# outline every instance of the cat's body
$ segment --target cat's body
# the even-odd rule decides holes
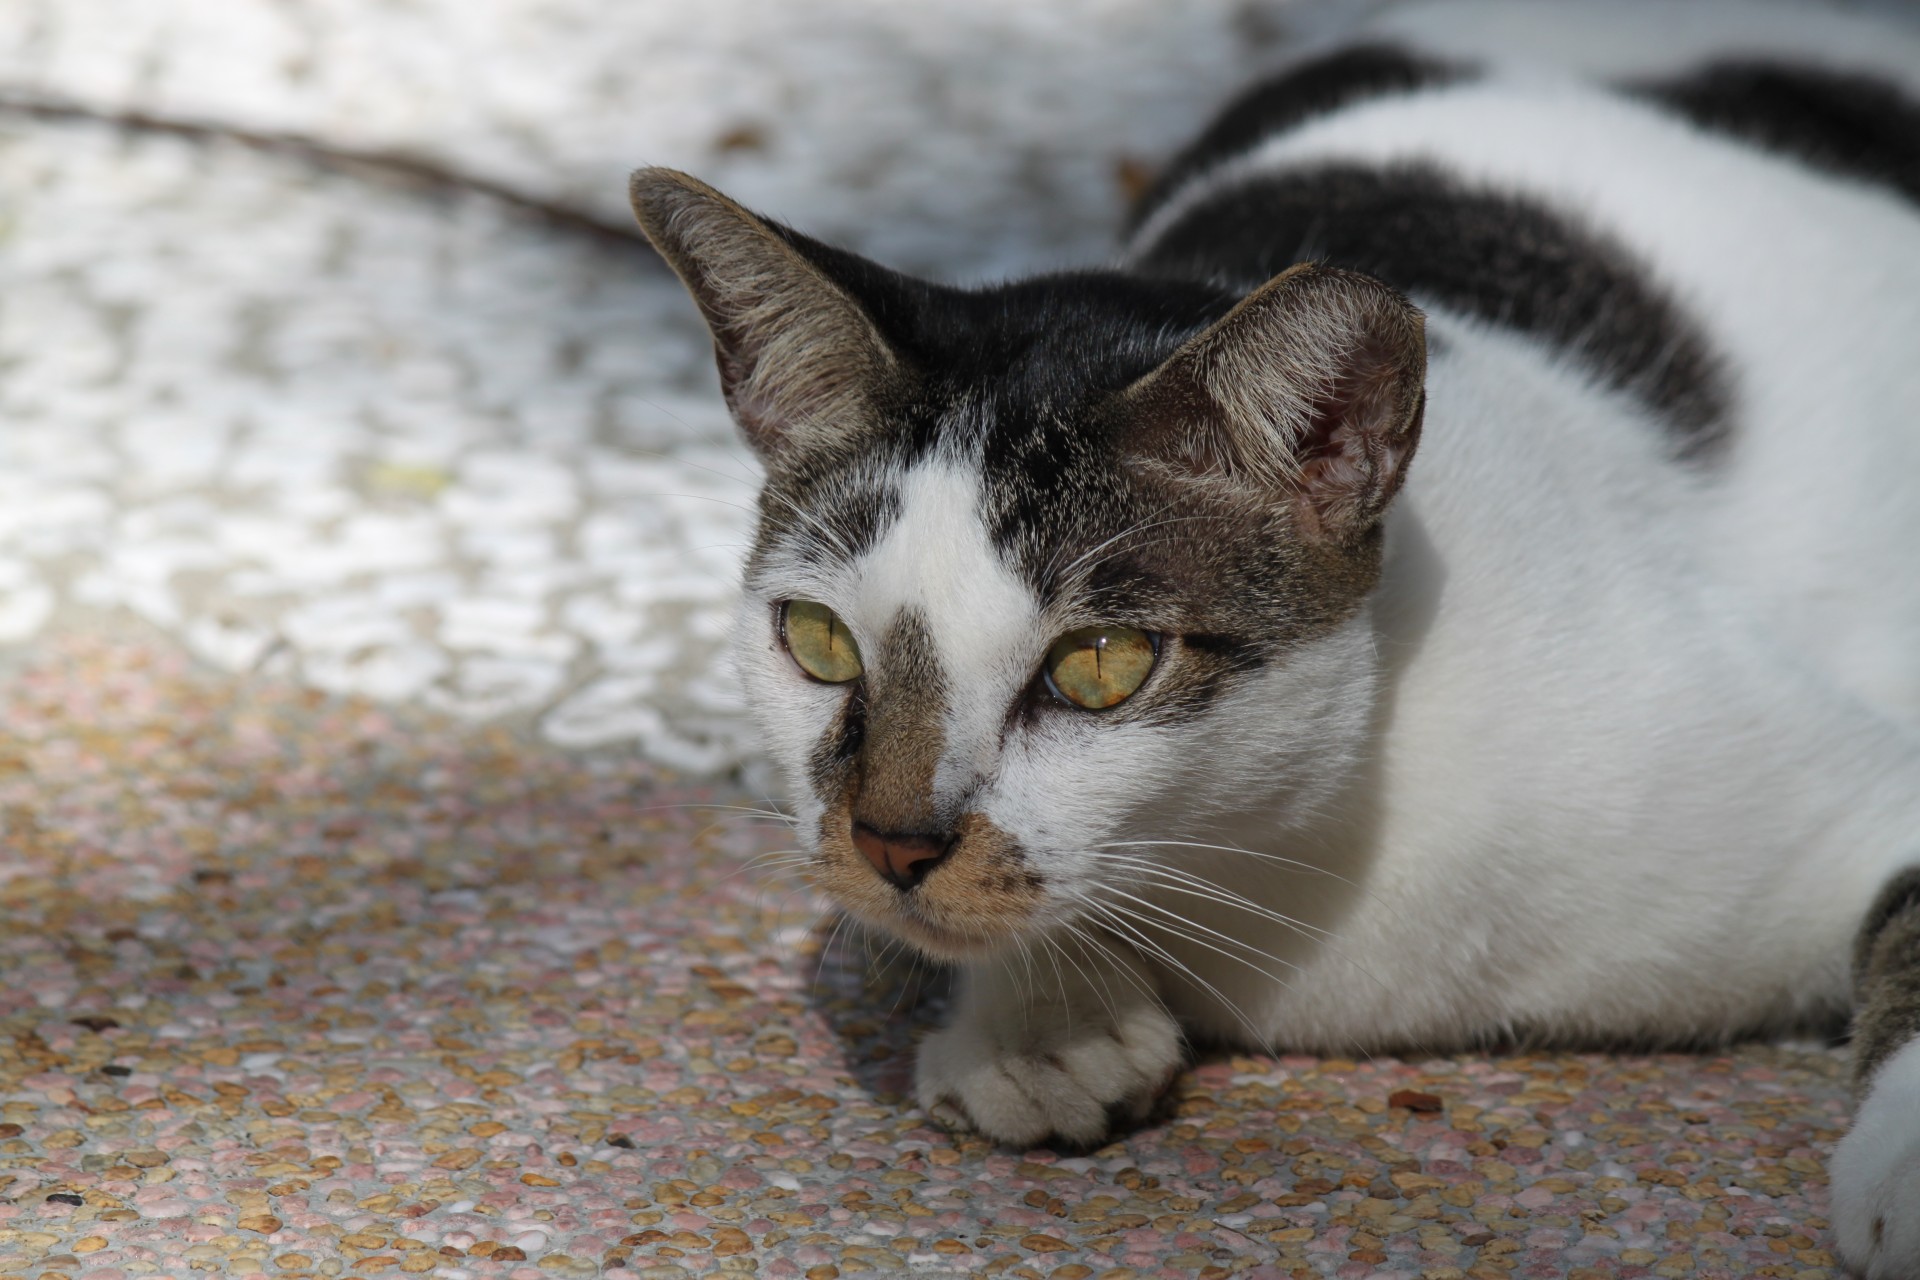
[[[1098,1138],[1114,1109],[1140,1111],[1182,1056],[1182,1036],[1309,1050],[1442,1049],[1493,1041],[1692,1043],[1841,1016],[1856,998],[1865,1117],[1836,1163],[1836,1221],[1847,1256],[1877,1276],[1920,1271],[1920,860],[1920,65],[1920,39],[1821,13],[1694,7],[1678,32],[1663,11],[1452,5],[1402,11],[1355,47],[1296,65],[1232,108],[1147,200],[1121,270],[964,293],[911,282],[762,222],[687,179],[651,171],[635,180],[641,220],[708,312],[731,405],[770,470],[741,627],[740,661],[825,885],[855,913],[967,968],[955,1021],[922,1050],[922,1100],[1010,1141]],[[1069,640],[1096,633],[1116,671],[1083,702]],[[1309,258],[1382,277],[1426,312],[1364,276],[1289,265]]]
[[[1705,131],[1649,96],[1487,64],[1484,56],[1423,86],[1320,115],[1190,177],[1146,211],[1128,258],[1148,273],[1210,271],[1249,291],[1297,259],[1400,267],[1433,341],[1419,460],[1387,518],[1387,560],[1363,624],[1381,658],[1364,752],[1374,759],[1304,854],[1365,886],[1340,892],[1341,948],[1379,976],[1315,946],[1286,991],[1254,990],[1224,957],[1179,952],[1290,1042],[1334,1052],[1387,1039],[1451,1044],[1493,1028],[1584,1039],[1716,1037],[1849,999],[1845,944],[1888,873],[1920,853],[1920,494],[1920,197]],[[1642,369],[1600,375],[1558,332],[1534,337],[1486,316],[1514,303],[1498,294],[1463,307],[1455,281],[1499,264],[1442,260],[1462,239],[1378,246],[1379,225],[1326,226],[1327,190],[1350,187],[1347,169],[1379,179],[1351,205],[1373,214],[1403,200],[1436,222],[1491,192],[1549,215],[1591,252],[1670,300],[1672,312],[1625,316],[1695,363],[1669,380],[1715,408],[1713,422],[1679,421],[1633,391]],[[1401,16],[1415,32],[1456,14],[1485,21],[1488,44],[1514,10],[1444,5]],[[1573,330],[1612,300],[1543,301],[1541,329]],[[1245,814],[1219,842],[1258,845],[1269,814]],[[1275,907],[1314,890],[1281,882]],[[1246,869],[1215,868],[1244,892]],[[1516,220],[1512,208],[1459,214]],[[1456,31],[1449,59],[1477,36]],[[1819,64],[1811,38],[1793,56]]]

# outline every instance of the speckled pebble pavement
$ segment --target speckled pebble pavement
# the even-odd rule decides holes
[[[163,647],[71,638],[9,681],[0,750],[0,1280],[221,1274],[513,1276],[753,1274],[783,1280],[906,1270],[1029,1277],[1534,1276],[1828,1277],[1821,1162],[1844,1122],[1843,1064],[1836,1053],[1753,1047],[1731,1055],[1466,1057],[1423,1062],[1213,1058],[1179,1079],[1157,1123],[1091,1155],[1002,1151],[931,1128],[905,1096],[914,1037],[939,1013],[939,994],[902,965],[878,966],[815,912],[748,868],[782,843],[726,789],[685,784],[644,763],[567,754],[513,735],[313,693],[285,681],[214,678]]]
[[[1023,1277],[1830,1277],[1823,1164],[1847,1117],[1842,1055],[1822,1048],[1753,1046],[1714,1056],[1473,1056],[1417,1062],[1208,1057],[1178,1081],[1153,1124],[1095,1153],[1008,1152],[931,1128],[906,1097],[914,1039],[941,1016],[941,980],[852,935],[779,875],[783,828],[759,815],[751,741],[719,656],[753,475],[722,420],[701,332],[675,284],[637,248],[547,227],[501,206],[227,145],[0,114],[0,1049],[0,1280],[219,1275],[390,1277],[1005,1275]],[[645,160],[689,166],[759,205],[908,267],[964,279],[1104,254],[1124,186],[1305,20],[1292,6],[1201,0],[604,4],[594,0],[333,0],[320,4],[9,0],[0,95],[157,112],[409,153],[613,220],[625,168]]]

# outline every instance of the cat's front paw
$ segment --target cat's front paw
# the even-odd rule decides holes
[[[1913,1280],[1920,1275],[1920,1040],[1915,1040],[1880,1068],[1852,1126],[1830,1162],[1834,1228],[1840,1254],[1852,1271],[1871,1280]]]
[[[1018,1018],[965,1018],[925,1039],[917,1060],[917,1096],[923,1108],[948,1127],[972,1129],[1002,1144],[1027,1147],[1051,1140],[1078,1147],[1092,1146],[1107,1136],[1116,1123],[1143,1120],[1185,1060],[1180,1028],[1162,1008],[1145,1002],[1063,1023],[1028,1023]]]

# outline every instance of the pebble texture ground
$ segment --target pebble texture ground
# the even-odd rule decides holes
[[[754,470],[722,419],[703,337],[676,284],[637,246],[528,219],[504,205],[234,145],[38,119],[0,107],[0,1002],[0,1280],[109,1280],[150,1275],[465,1276],[983,1274],[1022,1276],[1829,1277],[1822,1163],[1847,1114],[1841,1057],[1823,1048],[1751,1047],[1717,1057],[1483,1056],[1420,1062],[1210,1058],[1178,1081],[1155,1124],[1096,1153],[1003,1152],[931,1129],[904,1096],[914,1038],[941,1015],[938,977],[879,962],[776,874],[783,833],[750,813],[752,754],[722,654]],[[642,161],[687,166],[756,205],[902,266],[961,281],[1106,255],[1126,188],[1260,62],[1313,30],[1308,10],[1233,0],[980,0],[961,6],[837,0],[604,5],[593,0],[223,0],[220,5],[11,0],[0,50],[0,98],[147,112],[407,154],[617,223],[624,171]]]
[[[780,826],[753,820],[731,788],[687,784],[637,760],[565,753],[517,734],[305,691],[290,680],[209,675],[168,647],[71,637],[7,681],[0,725],[0,1280],[112,1280],[151,1275],[539,1277],[738,1274],[790,1280],[911,1271],[1074,1279],[1356,1277],[1830,1277],[1823,1165],[1847,1113],[1842,1057],[1827,1049],[1758,1047],[1710,1056],[1467,1056],[1419,1062],[1210,1057],[1179,1079],[1155,1123],[1094,1153],[1009,1152],[934,1129],[905,1097],[914,1038],[941,1012],[936,981],[880,964],[752,859],[784,848]]]

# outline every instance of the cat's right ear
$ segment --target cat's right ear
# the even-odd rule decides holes
[[[631,202],[644,234],[684,282],[703,314],[713,338],[722,387],[728,407],[756,452],[771,465],[818,445],[852,441],[873,423],[876,394],[900,377],[899,361],[862,306],[767,222],[691,176],[664,167],[636,170],[630,181]]]

